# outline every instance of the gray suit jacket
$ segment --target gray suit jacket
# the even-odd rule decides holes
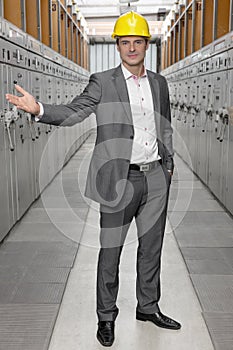
[[[82,94],[74,98],[72,102],[66,105],[52,105],[44,104],[44,114],[40,121],[44,123],[63,126],[70,126],[82,121],[94,112],[96,114],[97,128],[97,138],[90,165],[87,179],[85,195],[90,198],[100,203],[113,206],[118,204],[124,192],[131,156],[134,134],[134,130],[131,111],[126,83],[122,71],[121,66],[107,71],[91,75],[89,82]],[[147,71],[152,93],[154,106],[154,112],[157,133],[158,149],[164,165],[168,170],[173,170],[173,158],[172,135],[169,95],[166,81],[164,77],[151,71]]]

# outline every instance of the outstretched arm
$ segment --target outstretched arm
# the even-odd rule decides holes
[[[35,100],[35,98],[21,87],[19,85],[15,85],[16,90],[21,94],[23,95],[21,96],[19,96],[10,94],[6,94],[6,98],[10,103],[14,104],[17,108],[34,115],[38,115],[40,111],[40,108],[38,104]]]
[[[60,126],[71,126],[82,121],[95,111],[97,106],[100,101],[101,97],[101,86],[100,79],[98,79],[97,74],[93,74],[90,78],[89,83],[81,94],[82,95],[77,96],[68,104],[55,105],[51,104],[44,104],[43,102],[44,114],[40,118],[40,122]],[[22,94],[22,96],[18,96],[9,94],[6,95],[7,100],[15,105],[19,109],[32,114],[36,116],[40,114],[40,108],[39,104],[35,101],[34,97],[22,88],[16,84],[16,90]]]

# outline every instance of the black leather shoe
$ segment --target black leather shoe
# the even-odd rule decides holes
[[[173,330],[177,330],[181,328],[181,324],[176,321],[172,319],[167,316],[163,315],[160,311],[156,313],[151,314],[147,314],[141,313],[137,311],[136,314],[136,319],[142,321],[150,321],[152,322],[159,327]]]
[[[102,345],[108,347],[112,346],[112,345],[114,341],[114,321],[100,321],[98,324],[97,338],[101,344]]]

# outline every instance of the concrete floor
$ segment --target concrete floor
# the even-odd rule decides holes
[[[87,200],[83,195],[88,165],[95,138],[94,133],[87,140],[12,230],[0,248],[0,350],[97,350],[103,348],[96,339],[97,321],[95,310],[95,291],[97,260],[99,248],[99,211],[98,205]],[[182,329],[177,332],[159,328],[148,322],[140,322],[135,319],[136,297],[135,293],[136,275],[136,252],[137,244],[135,222],[131,225],[121,259],[118,305],[120,312],[116,322],[116,339],[111,349],[128,350],[152,350],[233,350],[233,229],[233,220],[181,159],[177,155],[175,161],[176,166],[171,186],[168,217],[162,259],[162,295],[160,305],[162,312],[182,323]]]
[[[176,240],[168,221],[166,231],[162,261],[162,296],[160,304],[161,311],[182,323],[182,329],[178,331],[171,331],[159,328],[149,322],[136,321],[135,317],[136,299],[135,292],[136,270],[136,249],[137,245],[135,224],[133,223],[128,234],[126,244],[123,251],[120,272],[120,287],[118,299],[118,305],[120,312],[116,321],[115,341],[111,349],[138,350],[144,349],[169,350],[173,349],[182,350],[214,350],[209,333],[202,315],[202,311]],[[99,218],[98,205],[91,203],[75,263],[70,275],[53,333],[49,350],[86,350],[99,349],[103,348],[96,339],[97,320],[95,312],[95,291],[97,259],[99,246],[98,237],[99,230],[98,225]],[[184,170],[189,173],[187,167],[183,166]],[[194,187],[198,187],[196,182]]]

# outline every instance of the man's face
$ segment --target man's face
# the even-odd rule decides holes
[[[148,41],[145,40],[145,38],[138,36],[125,36],[119,38],[119,41],[117,46],[117,50],[119,51],[123,64],[127,67],[140,66],[144,61],[145,55],[149,45]]]

